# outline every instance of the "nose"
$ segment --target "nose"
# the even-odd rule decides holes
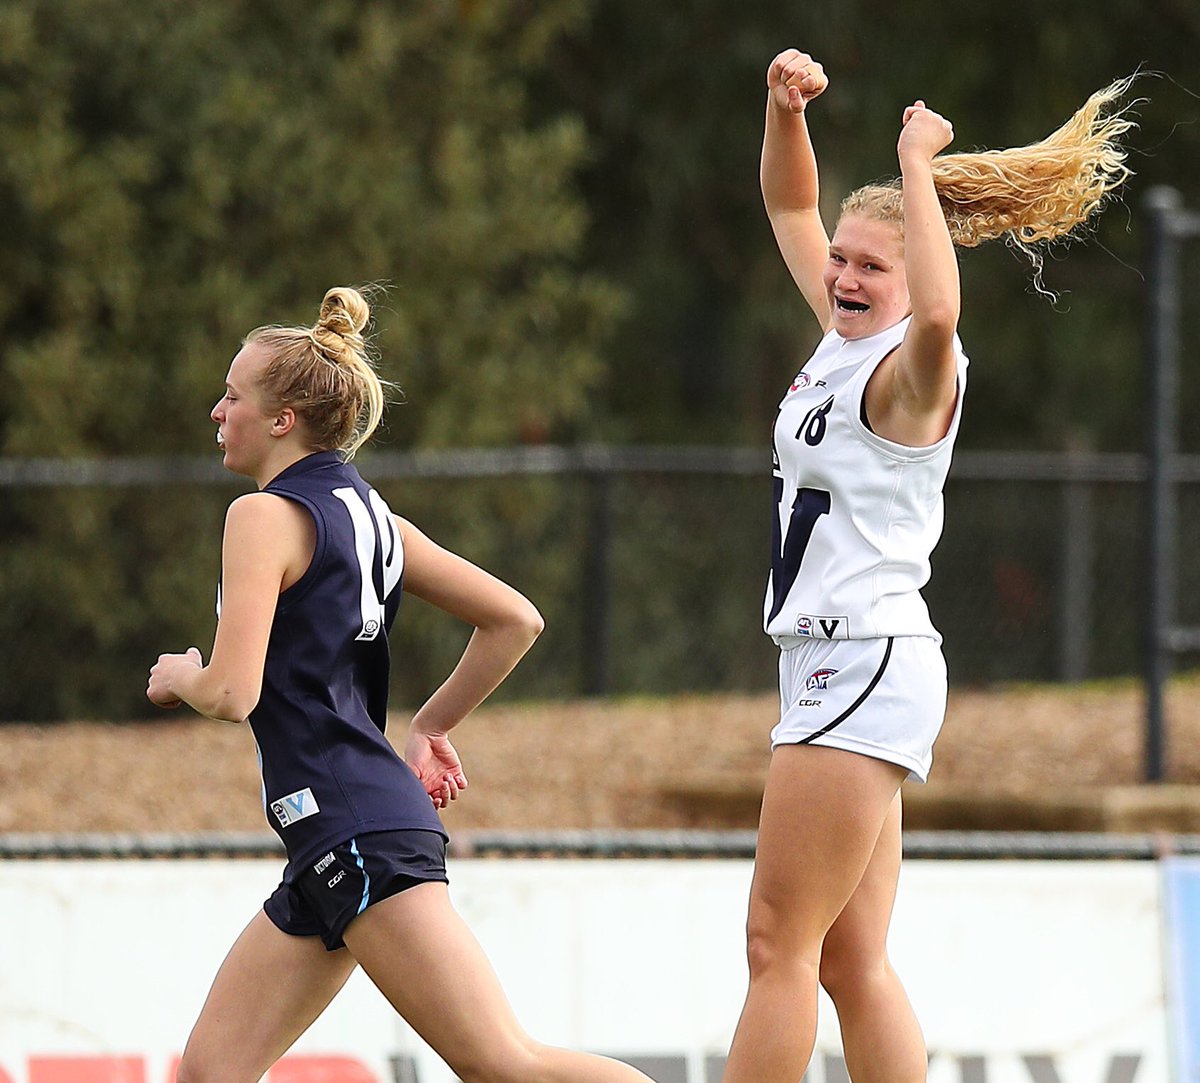
[[[848,292],[856,290],[859,286],[856,276],[853,271],[849,266],[845,266],[841,270],[834,284],[840,289]]]
[[[222,420],[224,415],[221,409],[221,404],[222,400],[219,400],[214,406],[210,413],[210,419],[219,424]]]

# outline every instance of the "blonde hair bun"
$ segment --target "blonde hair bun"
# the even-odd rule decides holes
[[[370,305],[359,291],[350,287],[336,287],[327,291],[323,300],[315,329],[329,330],[344,337],[361,334],[368,324],[370,317]]]

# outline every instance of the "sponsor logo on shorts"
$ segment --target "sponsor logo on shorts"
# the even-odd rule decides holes
[[[341,869],[333,878],[329,880],[327,886],[331,889],[335,887],[346,875],[346,871]]]
[[[333,852],[329,852],[316,863],[313,867],[314,873],[319,874],[325,870],[335,860],[335,856]]]
[[[316,814],[320,811],[319,806],[309,787],[288,795],[272,802],[270,808],[282,827],[286,828],[293,823]]]
[[[814,699],[801,699],[796,702],[796,706],[800,708],[812,708],[822,706],[823,702],[822,700]]]
[[[832,640],[850,638],[848,617],[841,616],[799,615],[796,620],[794,634],[798,636]]]
[[[826,690],[830,679],[838,672],[836,669],[823,668],[815,671],[806,678],[805,685],[805,689],[810,692]]]

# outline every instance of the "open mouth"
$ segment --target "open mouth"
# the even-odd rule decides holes
[[[870,306],[864,303],[850,300],[839,297],[835,299],[838,310],[847,313],[860,313],[868,311]]]
[[[215,437],[216,443],[219,449],[224,449],[225,441],[222,433],[218,431]]]

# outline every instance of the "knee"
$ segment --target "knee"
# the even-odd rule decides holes
[[[886,975],[888,967],[886,956],[879,956],[851,949],[833,942],[831,938],[822,952],[819,970],[820,984],[835,1002],[852,996]]]
[[[211,1062],[206,1064],[202,1058],[186,1049],[177,1067],[176,1083],[216,1083],[220,1080],[234,1080],[236,1076],[229,1075],[228,1065],[220,1065]]]
[[[751,978],[756,979],[776,970],[797,968],[807,965],[815,968],[820,949],[820,937],[806,938],[779,921],[776,916],[759,912],[748,920],[746,935],[746,952]]]
[[[546,1074],[544,1062],[546,1048],[524,1034],[501,1046],[478,1050],[473,1054],[451,1058],[450,1065],[462,1083],[534,1083],[551,1077]]]
[[[238,1050],[229,1048],[214,1050],[200,1047],[189,1041],[179,1061],[175,1077],[175,1083],[258,1083],[269,1065],[264,1064],[254,1065],[238,1062]]]

